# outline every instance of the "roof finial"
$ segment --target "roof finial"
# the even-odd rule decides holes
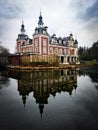
[[[77,41],[77,34],[75,32],[75,38]]]
[[[41,7],[40,9],[40,17],[41,15]]]
[[[42,27],[44,23],[43,22],[43,17],[41,15],[41,8],[40,10],[40,14],[38,23],[39,27]]]
[[[21,30],[20,30],[23,35],[25,32],[24,26],[24,22],[22,18],[22,21]]]
[[[22,25],[24,25],[24,22],[22,17]]]
[[[55,33],[55,28],[54,30],[54,35]]]

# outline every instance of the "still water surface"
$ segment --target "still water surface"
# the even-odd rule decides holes
[[[0,72],[0,130],[54,130],[98,130],[98,69],[93,68],[82,68],[84,69],[76,70],[56,70],[42,71],[24,72],[10,71],[6,71]]]

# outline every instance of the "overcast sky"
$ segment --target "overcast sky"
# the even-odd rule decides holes
[[[0,38],[1,44],[9,49],[11,53],[15,52],[15,49],[17,36],[20,32],[21,25],[22,23],[22,19],[23,19],[25,26],[26,33],[31,39],[34,32],[35,27],[37,27],[38,19],[41,10],[43,18],[44,25],[49,27],[48,28],[48,33],[51,35],[55,32],[58,38],[59,36],[64,37],[69,36],[70,33],[73,33],[75,39],[76,37],[79,43],[79,46],[84,46],[91,47],[93,43],[94,42],[98,40],[98,0],[0,0]]]

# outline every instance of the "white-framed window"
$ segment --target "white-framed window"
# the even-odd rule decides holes
[[[70,52],[70,48],[68,51],[68,55],[72,54]]]
[[[58,54],[58,48],[55,48],[55,54]]]
[[[50,54],[54,53],[53,52],[53,48],[51,46],[50,50]]]
[[[48,84],[47,83],[47,79],[44,79],[43,82],[44,85]]]
[[[22,46],[19,44],[16,46],[19,48]]]
[[[23,48],[23,52],[25,53],[25,48]]]
[[[66,49],[64,49],[64,55],[66,55]]]
[[[29,52],[32,52],[32,47],[30,47],[29,50]]]
[[[45,47],[43,47],[43,53],[46,54],[47,52],[47,48]]]
[[[44,46],[48,45],[46,44],[46,40],[43,40],[43,46]]]
[[[26,52],[30,51],[28,50],[30,49],[26,48]]]
[[[36,47],[35,50],[36,53],[38,53],[38,47]]]
[[[60,54],[62,54],[62,49],[60,49]]]
[[[35,46],[38,46],[38,39],[36,39],[35,42]]]

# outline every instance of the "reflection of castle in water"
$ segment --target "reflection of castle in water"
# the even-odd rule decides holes
[[[11,71],[9,72],[9,76],[13,78],[17,78],[18,80],[18,90],[20,94],[21,95],[22,95],[23,104],[25,105],[26,101],[27,94],[28,96],[30,92],[33,92],[34,95],[33,95],[36,100],[36,104],[37,102],[39,105],[40,113],[43,114],[44,104],[48,104],[48,99],[50,95],[56,96],[56,93],[67,92],[71,95],[74,88],[75,90],[77,86],[77,71],[75,70],[49,70],[47,71],[41,71],[25,72],[15,72]]]

